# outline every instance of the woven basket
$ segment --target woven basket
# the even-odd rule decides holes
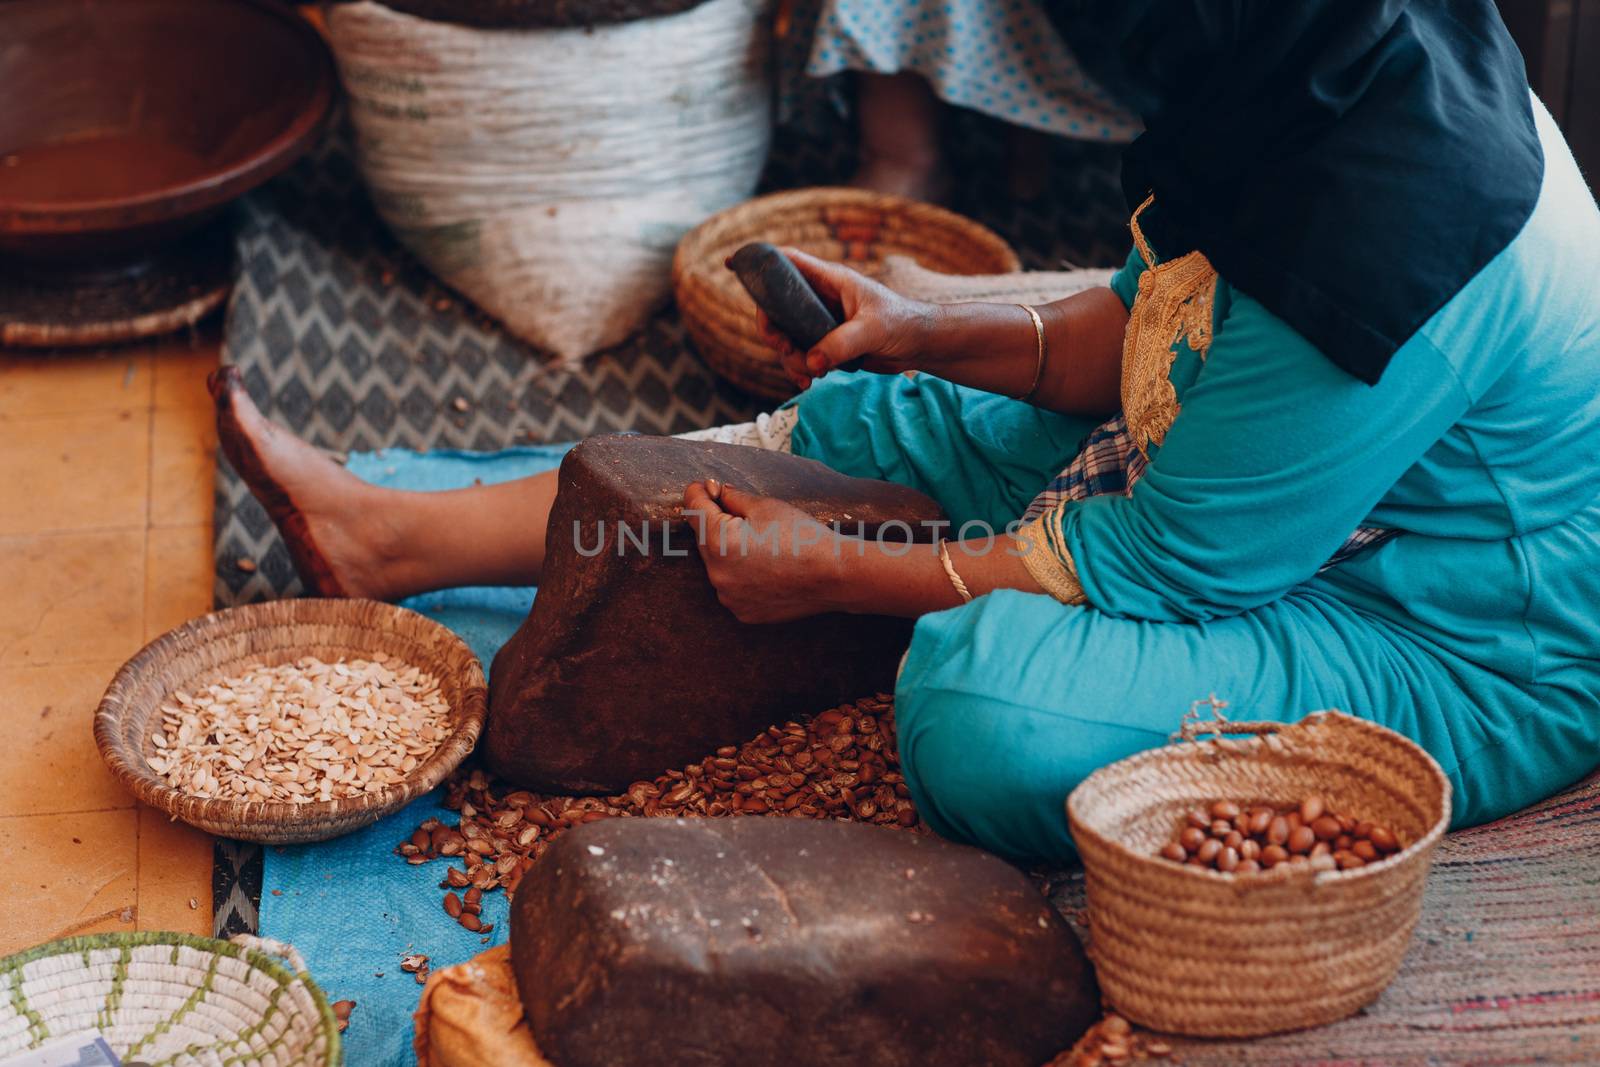
[[[237,607],[195,619],[153,641],[119,670],[96,711],[94,734],[101,755],[115,776],[143,802],[214,835],[272,844],[325,840],[372,823],[440,784],[476,746],[486,714],[486,682],[477,658],[460,638],[443,626],[411,611],[375,601],[356,599],[296,599]],[[205,687],[253,664],[277,665],[311,655],[330,662],[342,658],[369,658],[380,651],[435,675],[450,709],[452,733],[408,778],[381,791],[351,798],[301,804],[200,798],[172,788],[148,766],[152,729],[159,721],[159,709],[173,694]]]
[[[292,946],[242,935],[229,942],[182,934],[152,932],[85,936],[50,942],[0,960],[0,1059],[56,1039],[98,1032],[124,1061],[177,1066],[247,1063],[269,1067],[332,1067],[340,1062],[340,1036],[331,1008]]]
[[[796,190],[759,197],[711,217],[682,238],[675,256],[672,274],[677,304],[691,339],[709,366],[730,382],[754,394],[773,399],[786,399],[796,391],[756,329],[754,305],[724,261],[743,244],[757,240],[796,247],[825,259],[841,261],[869,275],[877,274],[888,255],[908,255],[928,269],[948,274],[995,274],[1020,271],[1020,261],[1007,243],[994,232],[969,219],[933,205],[863,190],[825,187]]]
[[[1254,1036],[1318,1025],[1345,1017],[1376,998],[1395,975],[1418,918],[1433,851],[1450,821],[1450,786],[1439,765],[1422,748],[1391,730],[1340,712],[1313,713],[1295,725],[1185,721],[1180,743],[1132,756],[1093,773],[1068,797],[1067,816],[1084,865],[1093,957],[1103,992],[1120,1013],[1151,1029],[1196,1036]],[[1158,858],[1157,849],[1174,838],[1188,810],[1222,799],[1287,808],[1311,792],[1323,796],[1331,810],[1389,825],[1407,847],[1382,861],[1351,871],[1320,872],[1288,864],[1250,875],[1225,874]],[[1255,735],[1241,741],[1223,733]]]

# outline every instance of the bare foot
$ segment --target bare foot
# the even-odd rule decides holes
[[[929,163],[905,161],[880,157],[867,157],[848,183],[854,187],[931,203],[944,203],[951,195],[952,183],[947,173],[937,161]]]
[[[252,401],[237,367],[226,366],[212,373],[207,383],[215,404],[219,438],[227,458],[278,527],[306,589],[312,595],[387,598],[392,594],[383,574],[395,557],[397,537],[370,498],[380,492],[307,443],[267,420]]]

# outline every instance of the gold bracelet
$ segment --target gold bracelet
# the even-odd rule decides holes
[[[939,543],[939,558],[952,585],[965,602],[971,602],[973,597],[965,583],[955,569],[948,552],[948,541],[941,539]]]
[[[1015,399],[1026,402],[1032,398],[1040,386],[1047,359],[1047,342],[1043,321],[1034,307],[1024,304],[1017,304],[1029,314],[1035,328],[1037,343],[1037,357],[1036,368],[1032,383],[1027,391]]]

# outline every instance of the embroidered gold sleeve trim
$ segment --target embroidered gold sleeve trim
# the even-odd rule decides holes
[[[1087,599],[1072,556],[1066,546],[1061,527],[1063,505],[1057,505],[1034,522],[1021,527],[1015,536],[1025,544],[1022,559],[1028,571],[1045,591],[1062,602],[1074,605],[1086,603]]]
[[[1148,459],[1150,445],[1160,445],[1181,409],[1170,376],[1177,343],[1185,342],[1204,359],[1212,340],[1212,322],[1217,273],[1199,250],[1159,264],[1139,225],[1139,216],[1153,201],[1153,195],[1142,203],[1129,222],[1135,243],[1147,266],[1141,274],[1125,333],[1121,389],[1124,414],[1133,442]]]

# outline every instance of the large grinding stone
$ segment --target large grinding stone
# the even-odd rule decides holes
[[[524,1011],[542,1052],[560,1067],[794,1067],[1038,1067],[1072,1044],[1100,1014],[1093,974],[1074,933],[1021,873],[990,854],[933,838],[859,824],[765,817],[721,819],[611,819],[564,834],[518,884],[511,917],[512,962]]]
[[[784,624],[744,625],[718,602],[681,511],[683,491],[690,482],[710,477],[793,504],[819,521],[873,537],[886,522],[885,539],[932,541],[941,512],[931,499],[905,486],[844,476],[814,461],[761,449],[638,435],[612,435],[590,438],[569,452],[559,470],[559,491],[548,523],[545,571],[532,612],[493,662],[486,753],[494,771],[527,787],[554,792],[620,792],[633,782],[697,760],[719,746],[743,743],[767,726],[891,688],[899,659],[909,643],[910,623],[885,617],[830,614]],[[651,548],[637,547],[647,529]]]

